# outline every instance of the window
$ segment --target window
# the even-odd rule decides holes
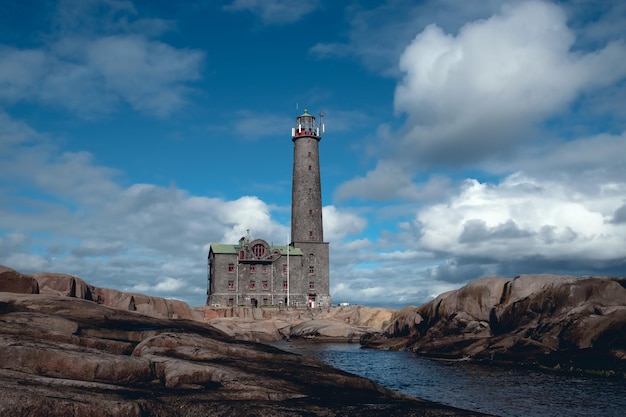
[[[283,281],[283,291],[287,291],[288,289],[288,281]]]
[[[265,280],[263,280],[262,283],[262,289],[265,290],[269,290],[269,281]]]
[[[264,245],[260,243],[259,244],[255,244],[252,249],[252,251],[255,257],[260,258],[258,257],[262,257],[265,255],[265,251],[266,249]]]
[[[228,306],[234,306],[234,298],[229,298],[228,301]]]
[[[314,265],[309,265],[309,274],[313,274],[315,273],[315,269]]]
[[[267,298],[263,298],[263,305],[269,305],[269,299]]]
[[[312,240],[313,236],[313,231],[311,231],[313,230],[309,231],[309,238],[311,238]]]
[[[315,260],[315,255],[311,253],[309,256],[309,261],[314,262]]]
[[[311,153],[309,150],[308,155],[308,157],[311,157]]]
[[[313,210],[311,209],[309,209],[309,215],[312,215],[313,214]]]
[[[308,167],[309,172],[310,171],[312,170],[312,166],[310,164]]]
[[[234,290],[234,282],[233,280],[229,280],[228,283],[228,290]]]
[[[250,281],[249,286],[250,290],[256,290],[256,281]]]
[[[267,265],[263,265],[262,270],[263,274],[267,274],[269,271],[269,266]]]
[[[242,250],[240,251],[239,252],[239,259],[242,260],[244,259],[245,255],[244,251]]]
[[[229,273],[233,273],[235,269],[235,265],[233,263],[229,263],[231,264],[228,264],[228,271]]]
[[[255,274],[256,272],[256,265],[250,265],[249,269],[249,273],[251,274]]]
[[[310,290],[314,290],[315,288],[315,282],[311,281],[310,283],[309,281],[309,288]]]
[[[289,273],[288,272],[288,268],[287,264],[283,264],[282,266],[282,270],[283,274]]]

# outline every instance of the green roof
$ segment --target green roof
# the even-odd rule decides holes
[[[213,253],[226,254],[237,254],[238,252],[239,244],[230,244],[214,243],[210,243],[210,251],[213,251]],[[270,246],[270,251],[279,250],[282,256],[287,254],[296,256],[303,255],[303,253],[300,248],[288,247],[287,245],[282,246]],[[290,249],[288,253],[288,248]]]
[[[225,253],[225,254],[229,253],[236,254],[237,252],[236,247],[239,245],[229,244],[215,243],[211,243],[210,248],[214,253]]]

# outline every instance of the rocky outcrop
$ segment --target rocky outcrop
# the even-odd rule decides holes
[[[202,320],[202,314],[191,308],[183,301],[162,298],[98,287],[90,285],[80,278],[66,274],[44,272],[30,275],[22,274],[7,267],[0,265],[0,291],[24,293],[37,293],[73,297],[96,302],[119,310],[135,311],[149,316],[163,318],[176,318]]]
[[[0,265],[0,292],[8,292],[30,294],[35,294],[39,293],[39,286],[37,280],[31,277],[27,277],[7,267]]]
[[[487,277],[472,282],[460,289],[442,294],[432,301],[419,307],[406,308],[398,312],[389,326],[381,332],[364,335],[361,343],[369,348],[411,350],[421,354],[436,357],[493,361],[513,361],[518,363],[622,373],[626,371],[626,280],[603,278],[580,278],[569,276],[543,275],[524,275],[511,279]]]
[[[353,326],[349,324],[338,321],[324,320],[307,320],[290,327],[289,334],[290,338],[314,339],[320,342],[339,342],[358,343],[363,335],[367,333],[367,329]]]
[[[319,309],[292,309],[235,307],[231,308],[215,308],[205,307],[196,309],[203,316],[205,321],[238,339],[262,342],[271,342],[286,339],[301,339],[314,340],[320,342],[359,342],[361,336],[369,332],[382,330],[390,321],[395,310],[384,308],[377,308],[354,305]]]
[[[220,416],[234,415],[247,416],[372,416],[376,415],[405,416],[461,416],[480,415],[414,399],[386,389],[366,379],[335,369],[316,360],[285,352],[267,345],[235,340],[212,326],[194,321],[156,318],[126,310],[114,309],[80,298],[49,294],[27,294],[0,292],[0,414],[8,416],[138,417],[143,416],[169,417]]]
[[[358,342],[361,336],[368,332],[379,331],[390,321],[394,310],[361,306],[347,306],[324,309],[290,309],[237,307],[223,308],[212,308],[205,306],[191,308],[182,301],[125,292],[90,285],[80,278],[66,274],[44,272],[30,275],[20,273],[4,266],[0,266],[0,290],[23,293],[37,293],[70,297],[93,301],[105,306],[120,310],[136,312],[153,317],[176,319],[187,319],[210,323],[215,327],[240,340],[263,342],[270,342],[294,338],[314,339],[318,341]]]

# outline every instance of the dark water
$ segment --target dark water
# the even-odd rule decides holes
[[[626,417],[626,380],[581,376],[571,376],[525,369],[473,364],[468,362],[444,362],[425,359],[408,352],[362,350],[358,344],[332,344],[284,343],[277,346],[288,351],[317,358],[328,364],[346,371],[369,378],[389,388],[417,397],[457,407],[504,417],[517,417],[538,416],[542,417],[571,416],[595,416]]]

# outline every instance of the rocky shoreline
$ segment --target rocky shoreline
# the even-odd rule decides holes
[[[381,332],[374,332],[364,336],[361,341],[364,347],[378,349],[410,350],[426,357],[543,367],[547,369],[593,373],[600,375],[626,377],[626,279],[603,277],[580,277],[549,275],[523,275],[513,279],[486,277],[472,282],[457,290],[442,294],[430,302],[418,307],[407,307],[397,312],[389,325]]]
[[[216,308],[204,307],[198,308],[202,313],[204,322],[209,323],[213,326],[240,340],[247,340],[261,342],[273,342],[281,340],[303,339],[320,342],[359,343],[362,337],[372,332],[380,332],[390,323],[396,311],[388,308],[378,308],[353,305],[327,308],[323,309],[289,309],[269,307],[254,308],[246,307],[236,307]]]
[[[626,377],[626,278],[574,277],[551,275],[523,275],[513,279],[486,277],[439,296],[425,305],[397,310],[358,306],[336,307],[323,310],[233,307],[218,309],[205,306],[192,308],[183,302],[95,287],[71,275],[46,273],[26,275],[0,265],[0,412],[4,415],[92,416],[202,416],[225,415],[290,416],[305,415],[475,416],[479,414],[405,396],[357,376],[259,342],[290,340],[361,343],[365,348],[407,350],[432,358],[536,366],[552,370],[581,371],[620,377]]]
[[[38,281],[36,277],[22,274],[5,267],[0,267],[0,414],[26,416],[123,417],[164,416],[323,416],[477,416],[484,415],[413,398],[385,388],[369,380],[337,369],[318,361],[255,342],[238,340],[209,324],[188,319],[156,317],[154,306],[159,306],[160,314],[168,316],[190,314],[183,306],[136,295],[121,295],[123,309],[108,307],[116,300],[107,292],[85,285],[75,277],[55,275],[56,280]],[[95,294],[105,294],[94,300],[88,300]]]

